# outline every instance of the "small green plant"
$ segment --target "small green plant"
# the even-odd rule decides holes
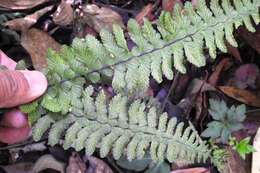
[[[212,143],[214,142],[210,141],[211,145],[211,149],[212,151],[211,156],[211,160],[212,162],[220,172],[222,172],[224,168],[225,163],[226,163],[228,158],[228,154],[226,150]]]
[[[238,142],[236,139],[237,138],[231,137],[229,141],[229,145],[231,146],[233,150],[237,151],[241,157],[241,158],[245,159],[246,154],[248,154],[252,152],[253,152],[257,151],[253,148],[253,146],[249,144],[250,140],[250,137],[247,137],[243,139]]]
[[[226,103],[224,101],[220,101],[212,99],[210,99],[210,107],[209,112],[212,117],[215,120],[207,124],[207,129],[205,129],[201,135],[204,137],[210,137],[214,139],[219,138],[220,136],[222,143],[227,143],[229,138],[230,137],[232,132],[237,131],[243,128],[243,124],[242,123],[246,117],[245,114],[246,109],[245,105],[241,105],[236,107],[234,105],[229,108],[228,108]]]

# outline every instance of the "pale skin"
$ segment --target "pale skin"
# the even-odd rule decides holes
[[[0,50],[0,64],[6,66],[9,70],[0,71],[0,108],[12,108],[7,112],[0,118],[0,141],[6,143],[11,144],[23,141],[24,140],[29,137],[31,130],[28,124],[26,115],[19,111],[20,110],[16,107],[22,104],[30,102],[34,100],[40,96],[46,91],[47,87],[47,81],[44,75],[37,71],[31,71],[23,70],[19,71],[15,70],[16,63],[8,57]]]

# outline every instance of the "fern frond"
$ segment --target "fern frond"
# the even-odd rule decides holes
[[[52,76],[57,73],[63,80],[73,78],[77,74],[82,75],[93,82],[99,81],[100,73],[109,76],[113,76],[113,86],[116,91],[121,91],[126,89],[130,93],[137,91],[143,91],[148,87],[150,74],[157,82],[161,83],[164,75],[169,80],[173,79],[173,66],[182,73],[186,72],[185,63],[189,62],[198,67],[205,66],[206,60],[203,54],[204,48],[207,48],[211,57],[216,59],[217,49],[223,52],[227,52],[225,40],[233,46],[237,47],[237,43],[233,35],[234,29],[244,24],[249,31],[255,32],[255,30],[251,21],[251,17],[256,25],[260,23],[259,10],[260,2],[257,0],[221,0],[211,0],[209,6],[207,6],[205,0],[198,0],[196,7],[194,9],[190,2],[186,2],[183,9],[177,4],[174,9],[172,14],[168,12],[162,12],[155,26],[152,25],[148,20],[144,20],[144,24],[141,28],[135,20],[131,19],[128,23],[127,28],[130,38],[134,45],[131,49],[128,48],[127,41],[124,35],[123,29],[116,25],[113,28],[113,32],[102,30],[100,34],[102,43],[89,34],[85,39],[76,38],[73,42],[72,47],[64,47],[59,55],[51,54],[49,60],[51,63],[48,74]]]
[[[43,133],[50,128],[50,131],[48,136],[49,144],[54,145],[58,143],[59,139],[63,139],[63,133],[65,137],[64,146],[66,148],[73,147],[78,151],[84,148],[87,155],[91,155],[95,151],[97,147],[100,148],[100,156],[105,158],[111,151],[116,160],[120,158],[122,154],[126,154],[128,159],[132,160],[136,158],[142,158],[148,150],[149,151],[154,161],[161,161],[166,158],[171,161],[176,158],[180,158],[188,160],[192,162],[204,160],[205,161],[209,156],[209,151],[206,144],[201,140],[193,126],[191,125],[184,129],[184,123],[177,124],[176,118],[169,119],[167,113],[159,114],[153,106],[147,106],[147,103],[142,100],[129,101],[125,96],[118,95],[113,97],[111,101],[107,102],[103,90],[95,97],[90,97],[94,99],[93,104],[87,106],[93,111],[90,112],[91,116],[90,117],[86,114],[81,116],[71,113],[65,118],[54,122],[48,114],[39,119],[35,126],[34,133],[34,139],[39,140]],[[94,113],[96,116],[92,117]]]

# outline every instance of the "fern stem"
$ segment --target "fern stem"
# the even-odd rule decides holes
[[[178,82],[178,81],[180,74],[178,71],[177,72],[172,83],[170,88],[167,94],[167,95],[164,100],[162,104],[162,107],[161,112],[163,112],[166,106],[168,99],[170,96],[173,90],[175,89]]]

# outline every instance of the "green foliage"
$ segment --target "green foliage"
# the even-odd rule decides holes
[[[185,63],[189,62],[198,67],[204,66],[206,62],[203,52],[204,48],[208,49],[211,57],[215,58],[218,49],[226,53],[225,38],[232,46],[238,46],[232,34],[234,29],[244,24],[250,31],[254,31],[250,18],[256,24],[260,23],[259,12],[260,0],[222,0],[220,4],[219,0],[211,0],[209,8],[207,7],[204,0],[198,0],[197,7],[193,8],[190,2],[185,3],[184,9],[177,5],[172,13],[162,12],[154,27],[148,20],[144,20],[144,25],[140,27],[134,19],[129,20],[127,27],[129,38],[134,44],[133,49],[129,49],[123,30],[118,26],[113,26],[113,32],[102,30],[100,34],[101,41],[90,35],[83,39],[75,38],[71,46],[64,46],[59,53],[49,50],[47,56],[48,67],[44,72],[47,77],[49,85],[45,94],[35,102],[23,107],[24,112],[28,113],[32,123],[39,117],[41,117],[33,127],[33,136],[36,141],[41,139],[44,133],[50,129],[48,136],[50,146],[59,143],[59,139],[64,139],[64,149],[72,147],[78,151],[84,149],[86,153],[90,155],[99,147],[100,156],[104,157],[111,153],[115,159],[119,159],[124,153],[129,160],[144,158],[145,152],[149,152],[153,161],[162,162],[166,157],[171,163],[176,157],[193,162],[207,159],[210,152],[192,125],[184,128],[184,123],[179,123],[176,118],[169,119],[167,113],[160,114],[158,109],[151,104],[139,99],[130,99],[138,92],[147,90],[151,76],[158,82],[162,82],[164,76],[168,79],[173,79],[173,66],[182,73],[186,72]],[[99,82],[103,76],[111,78],[113,87],[118,94],[109,101],[102,90],[97,94],[89,84]],[[242,126],[222,126],[227,130],[219,130],[224,140],[229,135],[228,130],[238,129]],[[231,114],[229,121],[236,123],[243,121],[243,114],[236,117],[232,116],[234,112],[230,111],[227,115]],[[221,122],[219,118],[215,122]],[[124,96],[126,92],[129,97]]]
[[[207,124],[207,129],[205,129],[201,135],[204,137],[219,138],[220,136],[223,143],[227,143],[228,140],[231,135],[232,132],[237,131],[243,128],[243,124],[242,123],[246,117],[245,114],[246,109],[245,105],[241,105],[236,107],[234,105],[229,108],[228,108],[226,104],[223,100],[221,101],[210,99],[210,107],[209,112],[212,117],[214,120]]]
[[[259,13],[260,0],[224,0],[220,2],[219,0],[211,0],[208,8],[204,0],[198,0],[195,10],[190,2],[186,2],[183,11],[177,3],[172,13],[162,12],[155,26],[152,25],[148,20],[144,20],[143,26],[139,26],[135,20],[131,19],[128,23],[127,28],[130,39],[134,42],[134,46],[130,51],[122,29],[118,26],[113,26],[113,32],[102,30],[100,34],[101,42],[91,35],[87,35],[85,39],[76,38],[71,47],[64,46],[61,53],[49,52],[49,67],[48,76],[56,78],[51,80],[53,84],[61,81],[59,80],[69,80],[77,76],[83,76],[92,82],[96,82],[100,79],[100,75],[108,76],[113,78],[112,84],[114,89],[118,91],[126,91],[130,93],[137,91],[143,91],[148,87],[150,74],[157,82],[162,82],[164,76],[169,80],[173,79],[173,66],[182,73],[186,72],[185,63],[189,62],[198,67],[206,66],[206,59],[203,54],[204,48],[207,48],[211,57],[216,59],[217,49],[223,52],[227,52],[225,41],[236,47],[237,43],[233,35],[233,30],[244,24],[248,30],[254,32],[255,30],[251,21],[251,17],[256,25],[260,22]]]
[[[33,135],[35,141],[40,140],[43,134],[50,128],[48,136],[49,144],[53,146],[59,142],[59,139],[63,139],[63,135],[65,132],[64,145],[65,149],[72,147],[79,151],[85,148],[86,154],[90,155],[94,152],[96,147],[99,147],[99,152],[101,157],[106,157],[111,152],[114,158],[118,159],[125,153],[128,160],[132,160],[136,158],[140,159],[144,157],[146,151],[149,151],[152,159],[157,162],[162,161],[166,158],[171,162],[178,158],[184,159],[192,162],[204,160],[208,158],[210,152],[206,144],[202,141],[191,123],[186,129],[183,122],[177,124],[177,118],[168,119],[167,113],[160,114],[150,103],[142,100],[137,100],[131,101],[124,96],[118,95],[114,97],[108,102],[102,90],[96,97],[92,95],[93,87],[88,87],[77,100],[77,103],[73,103],[73,107],[69,108],[68,116],[59,120],[55,120],[56,113],[48,113],[40,118],[34,126]],[[54,107],[50,107],[52,111]]]
[[[250,137],[247,137],[238,142],[235,138],[230,138],[229,144],[232,148],[233,149],[238,152],[240,156],[244,159],[245,159],[246,154],[248,154],[252,152],[253,152],[257,151],[249,144],[250,142]]]
[[[227,149],[223,149],[219,147],[211,142],[211,146],[210,147],[212,151],[211,156],[211,161],[216,167],[219,171],[219,172],[223,172],[225,166],[229,156],[226,150]]]

